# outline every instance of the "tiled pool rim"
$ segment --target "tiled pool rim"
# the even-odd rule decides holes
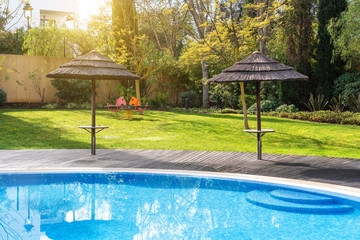
[[[219,179],[239,180],[262,183],[276,186],[287,187],[297,190],[304,191],[314,191],[321,194],[329,194],[336,197],[360,203],[360,189],[356,188],[338,185],[317,182],[311,181],[290,179],[286,178],[272,177],[257,175],[230,173],[209,172],[203,171],[174,170],[152,169],[113,168],[102,169],[104,168],[63,168],[59,169],[41,168],[34,168],[36,169],[0,170],[0,174],[19,173],[96,173],[134,173],[155,174],[176,175],[188,177],[216,178]]]

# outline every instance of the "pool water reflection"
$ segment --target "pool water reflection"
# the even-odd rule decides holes
[[[357,208],[351,213],[334,215],[328,214],[305,214],[277,211],[256,206],[246,201],[246,193],[255,189],[266,191],[272,190],[277,187],[235,180],[218,179],[169,175],[130,173],[60,173],[24,174],[0,174],[0,235],[2,239],[53,240],[133,239],[137,240],[150,239],[338,239],[356,239],[360,234],[360,214]]]

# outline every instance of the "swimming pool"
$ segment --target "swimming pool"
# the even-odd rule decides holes
[[[53,240],[133,239],[137,240],[150,239],[277,239],[357,239],[360,235],[360,224],[359,197],[345,195],[341,193],[331,193],[326,189],[312,189],[306,186],[280,184],[273,181],[263,181],[259,178],[225,177],[218,175],[210,177],[202,174],[149,173],[141,172],[77,172],[23,173],[0,173],[0,239]]]

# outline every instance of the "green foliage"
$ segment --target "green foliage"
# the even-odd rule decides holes
[[[360,95],[360,79],[359,81],[350,83],[346,85],[344,90],[343,93],[345,97],[347,100],[350,99],[351,96],[355,96]]]
[[[136,92],[132,87],[128,88],[126,88],[120,85],[117,85],[114,89],[119,91],[119,97],[123,96],[126,102],[129,103],[132,97],[136,97]]]
[[[188,103],[190,108],[197,107],[201,106],[200,99],[199,95],[196,92],[191,90],[191,91],[184,92],[180,94],[180,99],[181,105],[185,107],[186,105],[186,99],[188,99]]]
[[[343,92],[346,87],[349,83],[357,82],[358,80],[360,83],[360,73],[356,72],[357,73],[347,73],[340,76],[335,80],[334,95],[337,96],[340,94],[345,97]]]
[[[260,102],[261,113],[262,112],[269,112],[274,111],[278,108],[280,104],[278,102],[269,100],[264,100]],[[249,109],[248,107],[248,113],[249,113],[253,114],[257,112],[257,107],[255,102]]]
[[[60,100],[60,102],[64,103],[68,103],[72,102],[81,103],[89,102],[90,101],[91,93],[91,81],[85,80],[62,79],[52,79],[51,84],[59,91],[55,94]]]
[[[339,94],[338,98],[334,97],[330,100],[329,107],[332,111],[337,112],[342,112],[344,110],[345,104],[344,106],[343,100],[341,94]]]
[[[360,113],[355,113],[357,114],[354,114],[350,116],[343,119],[342,118],[341,124],[352,125],[356,125],[360,126]]]
[[[340,93],[342,97],[343,97],[345,105],[348,106],[350,105],[350,99],[352,95],[353,95],[357,96],[360,92],[360,73],[346,73],[337,78],[335,81],[334,95],[338,96]]]
[[[351,95],[349,101],[349,106],[351,110],[351,111],[356,112],[360,112],[360,93],[357,98],[355,95]]]
[[[360,113],[346,112],[323,111],[315,111],[313,112],[274,112],[266,113],[263,115],[274,116],[278,116],[280,117],[294,119],[307,121],[323,123],[327,123],[347,125],[359,125],[360,127]]]
[[[311,93],[310,96],[309,101],[304,103],[307,108],[312,112],[323,110],[324,110],[328,103],[328,102],[329,101],[325,100],[325,96],[323,94],[319,94],[319,95],[314,97],[313,93],[312,95]]]
[[[319,5],[318,14],[317,14],[319,23],[318,30],[318,36],[319,40],[317,48],[317,52],[316,58],[317,62],[316,77],[316,82],[313,84],[317,94],[325,94],[325,96],[328,100],[332,95],[334,83],[334,80],[343,73],[344,69],[344,63],[337,59],[333,59],[334,46],[329,33],[327,27],[331,18],[338,18],[342,12],[346,10],[347,6],[347,0],[320,0]],[[335,29],[336,35],[341,29]]]
[[[252,106],[255,102],[256,104],[256,95],[253,95],[245,94],[245,99],[246,105],[247,107]],[[242,109],[242,105],[241,94],[239,97],[239,105],[238,103],[239,109]]]
[[[268,81],[270,82],[263,82],[261,85],[261,98],[264,99],[274,101],[279,101],[279,98],[281,94],[280,92],[281,88],[280,89],[277,82]]]
[[[90,102],[80,103],[73,102],[69,102],[64,106],[68,109],[91,109],[91,104]]]
[[[284,105],[282,105],[278,107],[277,107],[275,111],[278,112],[284,112],[289,113],[294,112],[298,112],[299,110],[300,109],[296,108],[296,106],[292,104],[290,105],[282,104]]]
[[[136,35],[138,35],[138,22],[135,5],[135,0],[112,0],[112,29],[115,34],[115,50],[119,52],[119,49],[123,47],[122,44],[125,45],[126,51],[130,52],[132,47],[130,43],[132,42]]]
[[[58,104],[56,103],[49,103],[45,105],[42,107],[45,109],[54,109],[58,108]]]
[[[359,26],[360,18],[360,0],[353,0],[349,2],[348,10],[341,14],[340,18],[336,18],[331,20],[328,29],[332,38],[334,45],[334,49],[335,53],[343,59],[347,63],[347,67],[354,70],[360,65],[360,51],[359,47],[360,43],[360,38],[358,37],[360,33],[360,24]]]
[[[36,56],[71,57],[82,55],[94,49],[95,47],[95,42],[91,34],[83,30],[78,29],[72,30],[58,27],[54,25],[49,27],[37,27],[31,28],[26,36],[23,44],[23,48],[24,52],[28,55]]]
[[[239,97],[240,93],[239,84],[235,83],[231,83],[227,84],[218,84],[211,86],[210,93],[210,102],[212,102],[218,108],[229,108],[234,109],[238,108]]]
[[[240,112],[239,110],[228,108],[224,108],[226,109],[222,109],[216,112],[223,114],[239,114]]]
[[[150,107],[168,107],[170,104],[170,93],[166,92],[158,92],[155,97],[150,100],[149,103]]]
[[[307,76],[311,76],[312,70],[311,62],[313,61],[314,47],[315,42],[314,27],[315,17],[314,13],[316,4],[316,0],[292,0],[291,3],[292,9],[285,15],[285,20],[283,25],[284,31],[279,34],[284,34],[286,37],[286,58],[288,64],[295,67],[295,69],[301,73],[305,74]],[[297,90],[295,91],[298,96],[300,89],[296,88],[296,84],[292,83],[286,85],[289,87],[293,87]]]
[[[167,51],[173,57],[177,58],[180,54],[182,47],[184,46],[183,41],[185,38],[187,29],[191,27],[189,21],[188,12],[184,10],[183,2],[174,0],[167,1],[161,0],[143,0],[143,8],[147,11],[138,11],[138,18],[141,29],[139,30],[140,34],[146,34],[152,41],[157,43],[157,48]]]
[[[175,107],[171,109],[173,112],[177,112],[194,113],[208,113],[206,114],[215,113],[219,113],[223,110],[218,110],[214,108],[187,108],[189,109],[183,108]]]
[[[23,54],[22,47],[24,40],[25,36],[25,32],[24,28],[21,28],[16,30],[16,32],[7,31],[0,34],[0,54],[18,54],[22,55]]]
[[[7,94],[3,88],[0,88],[0,105],[1,105],[7,102]]]

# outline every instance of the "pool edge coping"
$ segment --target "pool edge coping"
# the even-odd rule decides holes
[[[287,186],[298,187],[306,189],[311,189],[328,192],[360,198],[360,189],[358,188],[312,181],[266,176],[249,174],[214,172],[205,171],[185,170],[158,169],[134,168],[85,168],[45,168],[23,169],[8,169],[0,170],[0,173],[60,173],[89,172],[93,173],[98,172],[118,172],[141,173],[164,174],[175,174],[189,176],[214,177],[230,179],[254,181],[258,182],[271,183]]]

